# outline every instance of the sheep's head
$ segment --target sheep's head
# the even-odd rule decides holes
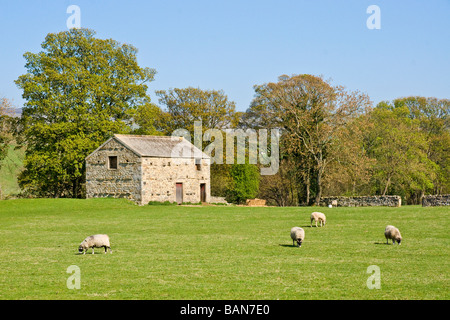
[[[302,239],[297,239],[297,246],[300,247],[301,247],[302,243]]]
[[[79,245],[78,252],[81,253],[86,249],[87,249],[86,241],[84,241]]]

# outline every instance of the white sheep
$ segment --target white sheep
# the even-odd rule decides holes
[[[319,220],[320,223],[320,227],[325,226],[326,222],[326,218],[325,214],[324,214],[320,212],[313,212],[310,218],[311,226],[312,228],[313,219],[315,222],[317,228],[317,224]]]
[[[299,227],[293,227],[290,234],[293,241],[293,246],[295,246],[295,242],[297,242],[297,247],[301,247],[303,241],[305,237],[305,233],[303,229]]]
[[[397,240],[397,244],[400,245],[402,240],[402,237],[400,233],[399,229],[391,225],[389,225],[385,228],[385,232],[384,233],[387,240],[387,243],[385,244],[388,244],[390,238],[392,241],[394,245]]]
[[[105,255],[107,252],[108,247],[110,251],[111,254],[112,252],[112,248],[111,250],[109,236],[105,234],[98,234],[96,235],[88,236],[80,245],[78,250],[80,254],[82,251],[84,255],[90,247],[91,249],[92,247],[92,254],[94,254],[94,248],[98,248],[103,247],[105,248]]]

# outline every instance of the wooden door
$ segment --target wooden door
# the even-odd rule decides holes
[[[180,204],[183,202],[183,184],[181,183],[176,183],[176,201],[179,205]]]
[[[206,202],[206,185],[205,183],[201,183],[200,186],[200,201],[202,202]]]

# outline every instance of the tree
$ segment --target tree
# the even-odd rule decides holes
[[[320,77],[304,74],[305,75],[280,76],[277,83],[271,83],[255,86],[255,98],[252,102],[251,109],[251,115],[248,121],[261,125],[268,122],[272,126],[282,128],[287,153],[303,159],[303,163],[299,169],[307,186],[307,195],[309,195],[309,184],[315,183],[315,203],[318,204],[322,195],[323,177],[330,163],[336,159],[336,148],[338,140],[337,132],[352,119],[369,107],[371,103],[366,95],[358,92],[347,92],[343,86],[332,86]],[[310,202],[307,197],[306,203]]]
[[[130,132],[133,115],[138,106],[150,103],[146,83],[152,81],[156,73],[154,69],[140,67],[137,62],[137,49],[130,45],[120,43],[111,39],[96,39],[94,31],[86,29],[71,29],[70,31],[48,34],[41,46],[43,50],[38,53],[25,53],[27,73],[19,77],[15,82],[23,91],[23,97],[26,101],[21,120],[21,133],[26,141],[25,169],[19,179],[21,186],[28,192],[35,195],[57,197],[81,197],[85,176],[84,158],[113,134]]]
[[[281,207],[299,205],[297,192],[301,191],[295,189],[296,179],[296,166],[293,160],[289,158],[281,159],[279,169],[277,173],[273,175],[264,175],[260,177],[260,184],[258,197],[267,200],[268,205],[276,205]]]
[[[232,180],[226,192],[226,201],[239,204],[245,203],[246,199],[251,199],[255,197],[258,193],[259,185],[259,170],[256,165],[248,164],[232,164],[230,171],[230,176]]]
[[[162,135],[161,129],[158,125],[158,120],[162,117],[162,112],[159,107],[152,103],[144,103],[146,104],[139,105],[136,110],[133,110],[132,116],[134,124],[137,126],[132,133],[142,135]]]
[[[1,160],[5,158],[7,154],[9,145],[13,138],[12,135],[13,130],[12,127],[12,118],[14,114],[14,108],[10,100],[4,97],[0,99],[0,169],[2,164]]]
[[[348,196],[367,195],[371,195],[370,183],[374,170],[375,159],[368,156],[365,141],[366,133],[374,129],[374,123],[370,120],[369,113],[365,113],[350,121],[335,134],[337,134],[336,157],[335,161],[331,163],[328,171],[324,179],[324,193],[331,196],[342,195]]]
[[[374,166],[374,174],[372,178],[375,184],[375,192],[383,195],[395,193],[404,196],[408,199],[411,194],[417,191],[424,193],[425,191],[433,188],[433,180],[435,176],[436,164],[427,157],[427,145],[426,134],[420,130],[418,119],[410,119],[408,108],[401,106],[396,107],[386,102],[380,102],[370,115],[370,120],[373,124],[372,130],[368,131],[365,137],[368,155],[372,158],[376,159]]]
[[[194,121],[202,121],[203,132],[209,129],[222,129],[229,128],[235,120],[235,103],[228,100],[228,98],[222,90],[204,90],[197,88],[189,87],[184,89],[177,88],[166,91],[162,90],[156,91],[160,103],[165,106],[165,112],[160,121],[160,127],[163,128],[165,134],[170,134],[177,129],[187,129],[193,136],[194,130]]]
[[[160,104],[164,105],[164,110],[160,115],[156,125],[163,133],[169,135],[178,130],[186,130],[192,142],[195,142],[194,131],[194,121],[201,121],[202,127],[202,142],[201,149],[205,150],[206,146],[211,143],[205,137],[205,132],[211,129],[221,130],[234,127],[237,122],[237,116],[235,112],[235,102],[227,100],[228,98],[222,90],[204,90],[197,88],[190,87],[182,89],[178,88],[173,89],[156,91]],[[218,196],[224,196],[230,182],[230,165],[211,163],[211,194]],[[221,150],[212,150],[211,155],[212,156]],[[222,160],[225,151],[222,147]]]
[[[431,192],[435,194],[446,193],[450,192],[450,100],[448,99],[438,99],[434,97],[429,97],[411,96],[413,97],[398,98],[393,101],[393,107],[397,108],[406,107],[409,112],[406,116],[413,120],[417,120],[420,131],[424,133],[427,141],[428,147],[426,152],[428,159],[435,163],[437,167],[435,178],[433,181],[434,188]]]

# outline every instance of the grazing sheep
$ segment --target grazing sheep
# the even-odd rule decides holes
[[[82,251],[84,255],[90,247],[91,249],[92,247],[92,254],[94,254],[94,247],[98,248],[103,247],[105,248],[105,255],[107,252],[108,247],[110,251],[111,254],[112,252],[108,235],[104,234],[98,234],[96,235],[88,236],[80,245],[78,250],[80,254]]]
[[[313,212],[311,215],[310,219],[311,223],[311,227],[312,227],[312,223],[314,219],[317,228],[317,222],[320,221],[320,227],[325,226],[326,222],[326,218],[325,214],[324,214],[320,212]]]
[[[297,247],[301,247],[303,241],[305,237],[305,233],[303,229],[299,227],[293,227],[290,234],[293,241],[293,246],[295,246],[295,242],[297,242]]]
[[[385,233],[384,233],[387,240],[387,245],[388,243],[391,238],[394,245],[396,240],[397,242],[397,244],[400,245],[402,240],[402,238],[399,229],[391,225],[388,225],[385,230]]]

